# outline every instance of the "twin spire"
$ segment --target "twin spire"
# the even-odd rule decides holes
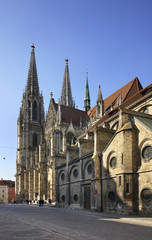
[[[30,47],[32,48],[28,75],[26,90],[26,95],[31,96],[39,96],[39,88],[37,72],[36,64],[35,53],[34,48],[35,48],[34,44]],[[61,96],[60,104],[63,105],[71,107],[73,107],[74,109],[75,105],[72,96],[71,86],[70,82],[69,69],[68,64],[68,60],[66,57],[65,62],[65,66],[63,82]],[[86,73],[86,82],[84,100],[84,111],[89,111],[90,107],[90,98],[88,80],[88,70]],[[100,88],[99,87],[98,102],[102,102],[102,96]]]
[[[65,62],[65,68],[63,82],[62,88],[61,99],[61,105],[63,105],[71,107],[75,107],[75,106],[72,96],[71,87],[69,73],[68,60],[66,57]]]
[[[35,55],[34,48],[35,48],[34,44],[30,47],[32,48],[31,53],[31,55],[29,69],[27,82],[26,91],[26,95],[31,96],[39,96],[39,87],[38,80],[37,71],[36,64]]]

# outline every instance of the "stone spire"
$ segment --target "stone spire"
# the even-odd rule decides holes
[[[100,102],[103,100],[101,90],[101,86],[99,85],[98,98],[97,102],[99,103]]]
[[[102,96],[101,90],[101,86],[99,84],[98,98],[96,108],[96,116],[97,118],[103,116],[104,114],[104,102]]]
[[[63,82],[62,88],[61,99],[61,105],[65,105],[70,107],[74,107],[74,103],[72,97],[71,89],[70,80],[69,73],[68,60],[66,57],[65,62],[65,68]]]
[[[26,90],[26,95],[34,96],[38,96],[39,94],[39,87],[37,73],[36,63],[35,56],[34,48],[35,48],[34,44],[30,47],[32,48],[30,62],[28,76]]]
[[[87,111],[85,112],[89,111],[90,107],[90,96],[89,92],[88,79],[88,72],[86,72],[86,85],[85,89],[84,102],[84,111]]]

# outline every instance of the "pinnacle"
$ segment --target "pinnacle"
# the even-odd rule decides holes
[[[37,73],[36,62],[34,49],[35,47],[33,43],[31,47],[32,48],[30,61],[29,68],[27,83],[26,90],[26,94],[28,95],[32,95],[30,96],[34,95],[38,96],[39,94],[39,87]]]
[[[71,87],[70,80],[69,71],[68,62],[68,58],[66,58],[65,61],[65,68],[63,82],[62,88],[61,99],[61,104],[64,105],[71,107],[74,107],[74,105],[72,97]]]

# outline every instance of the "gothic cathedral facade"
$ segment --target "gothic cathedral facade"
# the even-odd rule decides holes
[[[152,215],[152,84],[144,88],[137,77],[122,87],[105,99],[102,96],[100,85],[96,105],[90,109],[90,97],[88,81],[88,73],[86,76],[86,85],[84,99],[84,111],[76,109],[72,95],[69,73],[68,59],[65,60],[65,67],[61,97],[57,104],[51,94],[48,113],[44,117],[44,110],[43,97],[39,91],[34,46],[32,46],[30,64],[27,83],[23,98],[18,120],[18,139],[16,169],[16,198],[20,201],[29,200],[36,201],[42,198],[49,202],[50,200],[58,207],[64,207],[125,214],[137,214]]]

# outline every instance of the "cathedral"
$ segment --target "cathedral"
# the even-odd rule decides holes
[[[133,214],[152,215],[152,84],[144,88],[137,77],[103,100],[101,87],[99,87],[96,105],[92,109],[90,106],[90,98],[88,80],[88,75],[86,75],[86,84],[84,98],[84,111],[76,109],[72,95],[69,73],[68,59],[65,60],[65,67],[61,95],[60,100],[56,103],[51,92],[49,107],[46,116],[44,114],[44,108],[43,97],[39,90],[34,45],[32,45],[30,63],[26,87],[22,98],[22,102],[17,123],[18,131],[18,135],[16,169],[16,200],[21,201],[29,200],[36,203],[39,199],[54,203],[58,207],[65,207],[77,209],[89,209],[95,211],[109,212],[120,214]]]

